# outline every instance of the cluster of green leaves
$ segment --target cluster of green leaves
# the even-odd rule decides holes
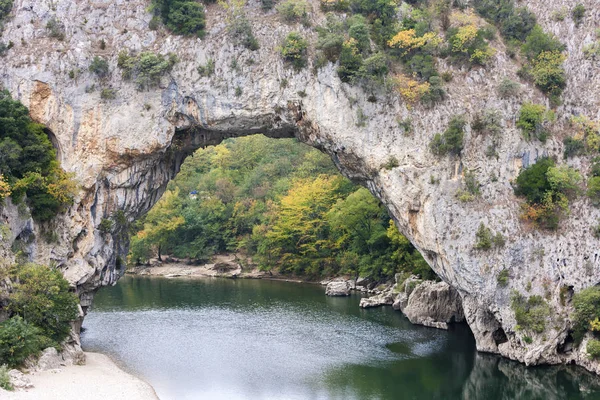
[[[527,200],[522,217],[535,223],[544,228],[557,229],[561,214],[569,212],[569,199],[580,193],[579,185],[583,181],[579,171],[567,166],[556,166],[554,160],[548,158],[544,158],[527,168],[522,170],[517,178],[514,190],[516,195],[525,197]]]
[[[427,264],[406,238],[399,234],[381,204],[365,189],[360,189],[338,174],[328,157],[292,139],[271,140],[260,135],[226,141],[218,146],[198,151],[184,163],[182,170],[163,197],[145,218],[131,243],[130,262],[144,262],[151,257],[168,254],[175,257],[206,260],[216,253],[231,251],[245,252],[264,269],[315,278],[340,273],[370,275],[375,278],[392,277],[395,272],[409,270],[429,279],[433,274]]]
[[[0,0],[0,33],[2,30],[4,21],[6,20],[12,9],[14,0]]]
[[[573,304],[575,311],[573,315],[573,337],[576,343],[580,343],[587,331],[591,331],[595,334],[600,331],[600,287],[594,286],[585,289],[575,294],[573,298]]]
[[[446,35],[448,41],[452,62],[470,65],[486,65],[494,54],[495,50],[489,46],[488,40],[493,37],[493,33],[490,29],[484,28],[479,28],[474,24],[469,24],[462,26],[449,28]]]
[[[386,54],[379,50],[374,50],[372,46],[372,36],[367,19],[361,15],[354,15],[347,19],[343,19],[333,14],[328,14],[326,26],[316,28],[319,35],[317,47],[320,51],[320,60],[316,60],[318,65],[328,62],[339,62],[338,75],[343,82],[356,82],[362,79],[369,79],[382,81],[388,72],[388,62]]]
[[[12,99],[8,91],[0,91],[0,181],[4,182],[9,185],[9,190],[1,191],[6,195],[12,194],[13,200],[17,202],[22,200],[25,195],[32,212],[32,216],[40,221],[50,220],[67,206],[71,205],[76,191],[76,186],[70,177],[60,167],[57,160],[55,151],[42,125],[34,123],[29,116],[29,110],[18,101]]]
[[[162,76],[171,71],[177,61],[177,57],[171,53],[167,57],[151,52],[143,52],[136,56],[125,51],[121,51],[118,56],[118,68],[121,69],[123,78],[128,80],[133,79],[137,85],[139,90],[147,89],[158,85]]]
[[[302,22],[306,23],[307,21],[309,6],[306,0],[284,0],[276,6],[278,13],[282,16],[285,21],[290,22]]]
[[[308,42],[297,32],[291,32],[286,37],[280,49],[280,52],[283,58],[292,65],[297,71],[305,67],[307,62],[307,56]]]
[[[447,130],[442,134],[436,134],[430,144],[430,148],[433,153],[439,156],[449,154],[460,155],[463,148],[464,129],[466,122],[463,116],[454,116],[450,121]]]
[[[17,366],[27,357],[46,347],[53,346],[57,347],[68,335],[70,331],[70,322],[78,316],[78,297],[69,291],[69,285],[62,275],[60,271],[39,265],[31,264],[13,266],[8,273],[14,284],[9,296],[7,309],[10,315],[9,319],[0,325],[0,358],[10,366]]]
[[[66,36],[66,33],[64,24],[54,16],[51,17],[46,26],[47,31],[48,30],[50,37],[54,38],[60,41],[64,40]]]
[[[156,17],[161,19],[163,23],[173,34],[190,36],[194,35],[199,37],[203,37],[205,33],[204,29],[206,24],[204,6],[199,2],[192,0],[152,0],[152,9]],[[156,19],[151,23],[156,25]]]
[[[474,248],[478,250],[488,250],[494,247],[503,247],[505,244],[505,239],[503,235],[499,232],[494,235],[492,231],[481,222],[479,227],[475,235],[476,237],[476,242]]]
[[[517,329],[521,329],[527,331],[531,331],[539,334],[544,332],[546,327],[546,322],[550,316],[551,311],[550,307],[544,299],[538,295],[534,295],[526,299],[523,295],[515,291],[511,294],[511,307],[515,314],[515,318],[517,322]]]
[[[587,183],[587,194],[592,204],[596,206],[600,206],[600,157],[595,157],[593,161],[592,167],[590,172],[590,176]]]
[[[515,8],[513,0],[475,0],[474,4],[476,11],[499,27],[501,33],[508,41],[510,46],[521,47],[524,54],[530,62],[522,68],[521,75],[530,79],[556,103],[559,97],[566,86],[566,75],[562,65],[566,57],[562,53],[565,48],[555,37],[544,32],[542,28],[536,24],[536,17],[524,7]]]
[[[4,389],[5,390],[13,390],[13,387],[11,383],[9,373],[8,375],[9,370],[7,366],[8,365],[1,365],[0,368],[0,388]]]
[[[594,339],[590,339],[587,344],[586,349],[586,351],[592,359],[596,359],[600,358],[600,340]]]
[[[521,129],[524,137],[528,140],[532,138],[536,138],[542,142],[546,142],[549,133],[546,127],[548,123],[554,121],[556,115],[550,110],[548,110],[542,105],[530,103],[524,103],[521,107],[516,125]]]
[[[510,277],[508,269],[504,269],[500,271],[497,277],[497,282],[501,287],[505,287],[509,284],[508,283]]]
[[[109,72],[109,66],[108,61],[104,58],[99,56],[95,56],[91,63],[90,62],[89,70],[96,75],[101,78],[108,76]]]

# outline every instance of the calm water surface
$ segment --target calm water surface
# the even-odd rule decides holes
[[[519,364],[493,356],[476,354],[472,334],[462,325],[448,332],[411,325],[401,314],[388,307],[363,310],[358,307],[360,297],[328,298],[320,286],[273,281],[209,279],[201,280],[125,277],[115,287],[101,290],[95,298],[93,311],[86,317],[82,339],[85,350],[102,352],[111,356],[126,369],[142,377],[153,385],[161,399],[345,399],[544,399],[600,399],[600,381],[579,368],[565,367],[526,368]]]

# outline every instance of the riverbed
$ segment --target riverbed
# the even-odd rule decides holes
[[[250,279],[171,279],[151,277],[125,277],[114,287],[101,290],[95,297],[93,309],[85,319],[82,341],[85,350],[106,353],[126,370],[142,378],[152,385],[161,399],[413,399],[600,399],[600,379],[577,367],[528,367],[495,356],[476,353],[472,335],[465,325],[457,325],[449,332],[412,325],[402,314],[387,307],[372,309],[359,309],[360,295],[343,298],[325,297],[323,288],[317,285]]]

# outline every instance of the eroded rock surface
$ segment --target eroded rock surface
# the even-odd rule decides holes
[[[411,290],[405,303],[400,302],[400,309],[412,323],[442,329],[447,329],[449,323],[464,321],[464,317],[461,298],[457,291],[444,282],[423,281]]]
[[[163,29],[149,30],[148,0],[115,1],[15,0],[11,18],[7,23],[1,40],[14,42],[0,63],[0,82],[29,108],[34,120],[47,125],[64,169],[74,174],[82,187],[74,205],[49,228],[56,232],[56,242],[47,244],[39,226],[2,215],[13,230],[11,240],[20,240],[31,260],[59,266],[78,292],[85,312],[98,288],[115,283],[123,271],[121,259],[127,251],[126,225],[103,234],[99,224],[121,210],[130,222],[152,208],[187,156],[199,147],[215,144],[229,137],[261,133],[274,137],[295,137],[329,154],[344,174],[369,188],[386,205],[399,228],[420,251],[439,276],[463,296],[464,312],[480,349],[530,363],[567,362],[571,357],[559,351],[568,334],[570,305],[560,303],[559,292],[564,285],[577,291],[600,282],[599,242],[590,232],[600,218],[600,213],[583,195],[571,204],[571,212],[555,233],[537,231],[519,221],[521,200],[515,197],[511,184],[521,169],[545,155],[561,157],[570,115],[600,116],[600,75],[597,61],[583,57],[582,45],[593,41],[599,9],[593,0],[585,0],[586,18],[577,29],[572,20],[554,21],[552,13],[575,5],[575,0],[531,0],[525,5],[537,15],[540,24],[567,44],[567,84],[552,135],[546,143],[524,140],[514,121],[522,102],[548,103],[545,96],[528,84],[517,97],[501,100],[494,89],[506,77],[518,82],[518,64],[505,54],[503,43],[492,43],[498,50],[489,68],[459,69],[440,59],[439,70],[452,72],[453,80],[446,85],[447,99],[432,108],[405,105],[397,95],[376,87],[369,91],[340,82],[332,63],[314,72],[312,65],[298,72],[283,63],[276,48],[290,30],[298,30],[314,44],[317,34],[305,26],[281,24],[274,11],[265,14],[254,0],[245,9],[261,48],[254,52],[234,46],[227,33],[224,11],[216,4],[208,6],[206,39],[169,36]],[[490,158],[484,154],[492,138],[477,135],[467,126],[461,158],[433,156],[428,147],[433,135],[443,132],[452,116],[463,113],[469,121],[481,110],[495,108],[502,114],[503,131],[494,148],[498,156]],[[176,53],[180,61],[158,87],[140,92],[132,82],[124,81],[117,67],[117,53],[122,50]],[[509,304],[512,290],[545,297],[552,309],[547,333],[533,336],[533,343],[525,346]],[[481,223],[508,238],[505,247],[484,251],[474,250],[475,232]],[[455,195],[464,188],[463,171],[472,171],[481,185],[481,195],[471,203],[460,202]],[[102,81],[87,70],[94,55],[109,59],[110,75]],[[62,42],[50,37],[45,26],[52,16],[65,23],[66,37]],[[203,78],[196,69],[214,58],[216,74]],[[586,175],[590,167],[588,159],[575,157],[567,161]],[[312,1],[311,26],[325,21],[316,1]],[[100,99],[100,87],[116,89],[116,100]],[[506,268],[510,276],[507,286],[499,286],[496,276]],[[406,135],[397,121],[411,119],[412,131]],[[398,166],[383,168],[393,156]],[[71,70],[80,72],[75,80],[68,75]]]
[[[335,281],[327,283],[325,294],[328,296],[349,296],[352,287],[348,281]]]

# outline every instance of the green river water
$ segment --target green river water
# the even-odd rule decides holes
[[[326,297],[321,286],[276,281],[211,279],[194,280],[136,277],[125,277],[114,287],[101,290],[94,299],[94,307],[85,320],[82,341],[85,350],[108,354],[127,370],[143,378],[153,386],[161,399],[408,399],[600,399],[600,380],[577,367],[528,367],[495,356],[476,353],[472,335],[465,325],[456,326],[449,332],[411,325],[403,315],[389,307],[362,310],[357,306],[361,297],[337,298]]]

